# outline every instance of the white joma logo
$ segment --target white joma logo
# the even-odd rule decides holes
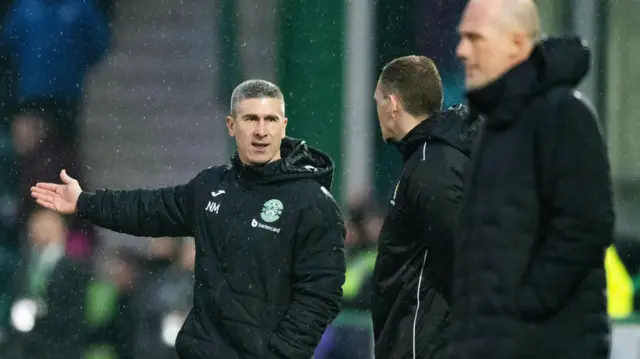
[[[217,197],[218,195],[226,193],[224,190],[220,190],[216,192],[211,192],[211,194],[213,197]]]
[[[212,201],[209,201],[205,209],[207,211],[218,214],[220,206],[220,204]]]

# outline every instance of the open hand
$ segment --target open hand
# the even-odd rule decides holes
[[[64,184],[46,183],[37,183],[35,186],[31,187],[31,195],[35,198],[37,203],[44,207],[58,212],[64,214],[71,214],[76,212],[78,199],[82,191],[78,181],[67,175],[66,170],[61,170],[60,177],[63,183]]]

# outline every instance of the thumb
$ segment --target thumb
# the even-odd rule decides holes
[[[69,184],[75,181],[75,180],[66,173],[66,170],[62,170],[60,174],[60,177],[63,183],[68,184]]]

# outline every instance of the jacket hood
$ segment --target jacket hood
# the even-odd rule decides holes
[[[462,105],[456,105],[439,112],[420,123],[405,136],[401,141],[394,143],[401,153],[405,161],[409,159],[414,152],[424,143],[434,140],[444,142],[469,156],[473,140],[478,131],[480,120],[478,116],[472,116],[466,106]]]
[[[286,137],[281,144],[281,159],[261,166],[249,166],[244,164],[240,161],[237,151],[232,158],[232,164],[238,171],[241,178],[251,183],[258,184],[263,184],[290,181],[304,179],[313,179],[330,191],[333,177],[334,164],[331,158],[326,154],[316,149],[309,146],[302,140]]]
[[[528,60],[514,68],[497,80],[483,88],[468,92],[467,96],[472,107],[484,114],[494,117],[499,121],[516,117],[514,112],[520,109],[531,97],[555,87],[576,87],[586,75],[590,66],[590,52],[585,42],[577,37],[555,37],[543,40],[536,46]]]
[[[547,39],[541,42],[534,50],[532,54],[531,59],[535,64],[539,79],[537,83],[535,84],[538,90],[546,90],[552,87],[561,86],[565,86],[576,87],[588,73],[590,66],[590,52],[586,43],[578,37],[559,37]]]

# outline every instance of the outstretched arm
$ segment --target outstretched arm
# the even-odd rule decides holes
[[[89,220],[94,224],[107,229],[137,236],[157,237],[164,236],[175,237],[192,235],[191,224],[192,192],[193,183],[153,190],[132,190],[128,191],[116,190],[100,190],[95,193],[82,192],[78,200],[78,216]]]
[[[138,236],[192,236],[192,223],[193,193],[198,177],[184,185],[153,190],[132,190],[128,191],[112,190],[100,190],[95,193],[83,192],[77,181],[62,171],[61,178],[63,184],[39,183],[32,187],[32,195],[41,206],[66,214],[76,214],[80,217],[90,220],[94,224],[115,231]]]

